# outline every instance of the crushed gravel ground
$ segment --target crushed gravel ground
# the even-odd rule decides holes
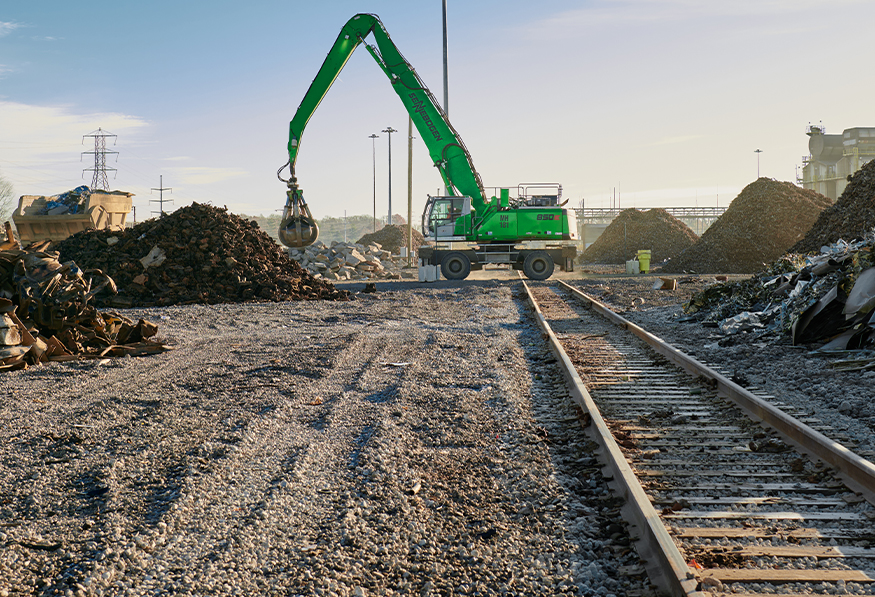
[[[154,357],[52,364],[4,375],[0,395],[0,597],[15,595],[541,595],[653,595],[620,515],[621,504],[611,496],[553,361],[513,281],[470,280],[426,286],[399,282],[378,284],[378,293],[342,303],[308,302],[178,306],[124,311],[159,323],[159,338],[176,349]],[[856,442],[860,453],[870,458],[875,426],[870,375],[832,372],[826,359],[788,345],[749,345],[740,337],[721,346],[714,329],[680,321],[682,303],[715,279],[681,275],[677,291],[652,290],[655,277],[595,276],[571,282],[698,358],[733,372],[785,401],[800,405]]]
[[[176,350],[149,358],[57,363],[4,375],[0,398],[0,595],[437,595],[652,595],[620,514],[620,504],[611,496],[553,360],[521,300],[518,282],[466,282],[429,287],[399,285],[343,303],[309,302],[177,306],[123,311],[129,316],[159,322],[159,338]]]

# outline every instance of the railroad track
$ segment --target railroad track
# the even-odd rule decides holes
[[[826,427],[814,428],[650,335],[566,283],[532,285],[523,283],[568,381],[572,396],[584,412],[586,432],[600,445],[600,455],[615,492],[626,500],[625,512],[652,581],[674,595],[693,595],[702,592],[748,595],[770,593],[789,595],[836,594],[875,595],[875,466],[832,439],[838,436]]]

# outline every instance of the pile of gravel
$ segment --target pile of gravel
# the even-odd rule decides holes
[[[819,250],[823,246],[842,239],[849,242],[863,237],[864,233],[875,227],[875,160],[869,162],[851,177],[848,185],[835,204],[823,210],[817,220],[802,240],[796,243],[789,251],[797,253],[806,253]]]
[[[823,210],[831,205],[830,199],[812,190],[800,188],[792,184],[763,177],[745,187],[721,217],[703,233],[698,242],[664,265],[662,271],[668,273],[699,272],[722,273],[755,273],[780,257],[809,230]]]
[[[648,210],[644,212],[631,208],[622,211],[605,230],[599,238],[585,250],[581,257],[581,263],[621,264],[635,256],[637,249],[648,249],[652,251],[651,258],[654,263],[675,257],[682,251],[692,246],[698,238],[688,226],[663,209],[657,208]]]
[[[348,300],[348,291],[338,290],[329,282],[315,278],[294,261],[253,221],[247,221],[220,208],[194,203],[160,219],[148,220],[122,232],[101,231],[83,231],[56,244],[62,261],[73,260],[84,269],[98,268],[116,281],[119,293],[116,297],[97,298],[98,303],[121,307],[161,306],[198,303],[210,304],[262,300],[276,301],[295,300]]]
[[[408,232],[407,225],[388,225],[376,232],[367,234],[360,238],[356,243],[357,244],[366,246],[374,244],[378,244],[382,249],[391,253],[396,254],[400,253],[400,248],[408,246]],[[413,244],[413,250],[416,251],[426,243],[424,237],[416,228],[412,228]]]

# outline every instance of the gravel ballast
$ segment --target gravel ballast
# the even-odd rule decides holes
[[[342,303],[308,302],[177,306],[124,312],[160,322],[160,339],[176,349],[154,357],[51,364],[3,376],[0,408],[0,594],[74,595],[233,594],[286,595],[648,595],[651,591],[619,513],[621,505],[610,494],[555,364],[513,283],[469,282],[450,286],[382,291]]]

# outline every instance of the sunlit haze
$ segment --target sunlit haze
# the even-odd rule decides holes
[[[487,188],[529,182],[559,182],[572,206],[609,207],[616,189],[622,207],[724,206],[758,175],[779,179],[793,182],[807,149],[806,124],[822,122],[828,133],[875,124],[869,99],[875,95],[875,78],[869,75],[870,24],[875,21],[875,3],[850,0],[626,0],[481,0],[470,2],[448,1],[450,120],[465,142]],[[198,200],[250,215],[276,213],[285,203],[285,187],[275,172],[287,159],[288,124],[343,24],[358,11],[378,14],[394,41],[438,99],[443,99],[441,1],[228,2],[84,2],[6,2],[0,10],[0,172],[20,194],[56,194],[91,181],[91,139],[82,138],[99,127],[118,136],[108,160],[111,188],[136,193],[137,221],[149,217],[161,175],[176,208]],[[392,137],[392,211],[407,216],[407,114],[384,74],[364,48],[358,48],[310,122],[303,137],[297,165],[298,180],[316,217],[372,213],[374,187],[371,134],[375,132],[377,216],[387,212],[388,146],[384,128],[398,129]],[[437,192],[442,183],[420,139],[413,140],[413,214],[416,222],[427,194]]]

